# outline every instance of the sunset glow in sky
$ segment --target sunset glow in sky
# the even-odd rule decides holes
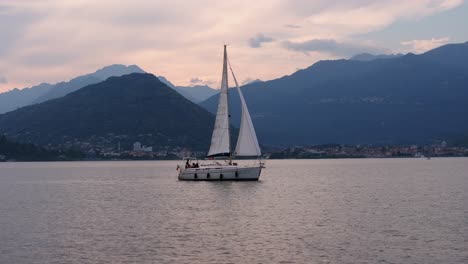
[[[110,64],[134,64],[151,73],[164,76],[176,85],[207,84],[218,88],[221,74],[222,44],[229,43],[228,53],[240,81],[255,79],[269,80],[293,73],[298,69],[307,67],[319,60],[326,59],[348,58],[362,52],[379,53],[422,52],[444,44],[468,41],[468,6],[463,0],[383,0],[379,1],[361,0],[338,1],[330,0],[259,0],[253,1],[173,0],[169,1],[141,0],[123,1],[65,0],[0,0],[0,92],[34,85],[44,82],[52,83],[68,80],[76,76],[92,72]]]

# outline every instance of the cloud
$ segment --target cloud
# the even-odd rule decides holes
[[[415,20],[454,8],[463,4],[464,0],[416,0],[412,1],[398,0],[383,0],[379,1],[369,0],[356,0],[342,1],[336,0],[322,1],[296,0],[286,1],[283,7],[284,12],[294,12],[296,15],[296,19],[300,17],[302,21],[293,23],[314,30],[315,35],[320,35],[320,38],[331,38],[336,39],[345,36],[351,36],[357,34],[362,34],[375,31],[380,30],[397,21],[402,21]]]
[[[289,24],[285,24],[284,27],[288,28],[297,29],[301,28],[301,26],[297,25]]]
[[[422,53],[438,47],[448,43],[450,39],[449,37],[443,37],[438,39],[434,38],[425,40],[416,40],[404,41],[400,43],[402,45],[411,47],[413,52],[420,53]]]
[[[286,41],[282,43],[284,47],[290,50],[301,52],[308,54],[310,52],[323,52],[339,56],[350,56],[365,52],[377,54],[384,53],[388,52],[388,50],[383,48],[375,47],[367,45],[352,43],[346,43],[338,42],[332,39],[315,39],[302,42],[294,42]]]
[[[201,79],[197,77],[193,78],[190,79],[190,84],[194,85],[198,84],[202,84],[204,81]]]
[[[203,79],[196,77],[190,79],[189,83],[191,86],[200,85],[206,85],[212,87],[216,85],[218,83],[212,80],[204,79]]]
[[[3,76],[0,76],[0,83],[4,83],[2,84],[8,83],[7,79]]]
[[[24,35],[32,25],[43,17],[43,14],[32,11],[28,9],[23,9],[8,5],[0,4],[0,34],[1,38],[0,45],[0,58],[13,49],[17,41],[21,40]]]
[[[268,37],[261,33],[260,33],[255,36],[249,39],[248,42],[249,46],[253,48],[257,48],[261,47],[262,43],[265,43],[272,42],[274,39],[270,37]]]

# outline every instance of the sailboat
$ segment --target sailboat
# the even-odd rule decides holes
[[[186,159],[186,163],[182,166],[178,166],[179,172],[178,180],[251,180],[256,181],[259,179],[264,163],[257,159],[253,164],[245,165],[241,165],[232,160],[237,157],[261,157],[261,151],[252,121],[243,95],[228,59],[227,54],[226,45],[224,45],[224,51],[223,68],[221,86],[217,111],[214,128],[212,135],[210,148],[208,152],[207,158],[210,159],[207,164],[190,163],[190,158]],[[240,128],[237,143],[234,152],[231,152],[229,112],[228,100],[229,94],[228,87],[228,65],[236,86],[240,98],[242,111]]]

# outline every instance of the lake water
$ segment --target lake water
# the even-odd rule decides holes
[[[421,159],[300,160],[269,160],[259,182],[182,182],[177,180],[176,161],[114,162],[0,163],[0,263],[468,263],[468,158],[437,159]]]

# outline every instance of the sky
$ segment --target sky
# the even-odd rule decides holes
[[[43,82],[54,83],[92,72],[110,64],[135,64],[157,76],[162,75],[176,85],[206,84],[218,88],[221,77],[223,44],[228,44],[228,55],[237,77],[242,82],[256,79],[267,80],[278,78],[309,66],[320,60],[347,58],[363,52],[378,54],[405,53],[421,53],[447,43],[458,43],[468,41],[468,4],[461,0],[346,0],[245,0],[227,1],[205,0],[119,0],[0,0],[0,93],[15,88],[29,87]]]

